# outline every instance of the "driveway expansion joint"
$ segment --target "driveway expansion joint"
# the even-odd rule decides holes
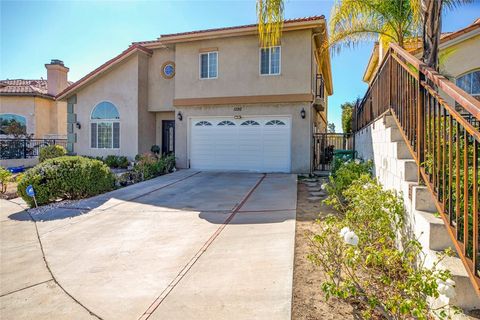
[[[55,284],[69,297],[76,303],[83,308],[91,315],[95,317],[100,320],[104,320],[102,318],[89,309],[79,301],[70,294],[58,281],[54,275],[46,259],[46,258],[42,242],[40,238],[39,230],[38,229],[37,222],[29,212],[28,213],[28,210],[26,211],[30,218],[34,223],[36,232],[36,236],[38,240],[45,265],[52,278],[52,279],[48,281],[54,281]]]
[[[260,178],[255,184],[247,193],[240,202],[235,205],[232,209],[229,216],[227,218],[217,229],[197,252],[190,260],[180,271],[177,275],[162,292],[153,302],[149,307],[137,320],[146,320],[150,318],[150,317],[160,305],[189,271],[198,260],[203,255],[224,229],[233,219],[237,213],[239,213],[241,208],[247,201],[253,193],[263,181],[268,174],[263,174]]]
[[[10,292],[8,292],[4,294],[0,295],[0,298],[3,297],[28,289],[32,288],[39,285],[47,283],[54,280],[53,279],[52,277],[51,279],[47,280],[31,285],[18,289],[14,290]]]

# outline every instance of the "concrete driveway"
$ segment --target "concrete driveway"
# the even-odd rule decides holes
[[[290,319],[291,304],[296,202],[296,175],[270,174],[203,172],[184,170],[142,183],[32,216],[36,223],[19,205],[1,200],[1,229],[0,314],[2,319]]]

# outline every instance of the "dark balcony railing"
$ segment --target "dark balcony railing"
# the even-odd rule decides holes
[[[323,76],[321,74],[317,74],[315,80],[315,98],[318,99],[322,99],[322,101],[325,97],[325,88]]]
[[[448,232],[478,294],[480,295],[479,217],[480,145],[480,102],[397,45],[392,44],[383,60],[364,98],[356,108],[354,125],[357,131],[368,125],[384,113],[391,112],[409,149],[419,168],[419,183],[425,184],[433,196],[438,211],[445,223]]]
[[[2,138],[0,141],[0,159],[22,159],[38,157],[40,148],[50,145],[60,145],[66,147],[67,139],[24,139],[6,138]]]

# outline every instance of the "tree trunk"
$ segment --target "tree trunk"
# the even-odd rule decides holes
[[[441,12],[443,0],[421,0],[422,12],[423,36],[423,52],[422,61],[428,66],[438,71],[438,50],[441,31]]]

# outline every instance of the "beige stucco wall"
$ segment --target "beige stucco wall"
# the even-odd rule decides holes
[[[202,106],[179,108],[177,110],[183,113],[183,121],[176,121],[175,126],[175,149],[177,164],[179,168],[188,168],[188,145],[187,141],[189,133],[189,118],[200,116],[230,116],[241,115],[245,116],[252,115],[282,115],[291,116],[292,120],[291,157],[291,170],[295,173],[305,173],[310,172],[310,165],[312,156],[311,139],[312,122],[311,113],[311,108],[309,103],[293,103],[289,104],[269,104],[247,105],[235,105],[235,107],[242,107],[242,112],[235,112],[232,105],[224,106]],[[301,119],[300,112],[303,107],[306,112],[306,119]]]
[[[170,79],[165,79],[162,75],[162,65],[167,62],[175,60],[175,51],[171,48],[163,48],[154,50],[152,55],[149,60],[148,81],[148,106],[150,111],[173,111],[173,105],[175,81],[175,77]]]
[[[56,133],[52,129],[51,123],[56,121],[56,116],[55,119],[50,118],[55,105],[55,101],[45,99],[43,98],[35,97],[34,102],[35,100],[35,120],[36,124],[35,133],[35,137],[40,138],[44,138],[44,135]]]
[[[140,52],[138,59],[138,126],[138,153],[142,153],[149,152],[152,146],[156,141],[156,121],[154,112],[149,112],[148,103],[148,94],[149,90],[148,87],[149,65],[149,56]]]
[[[281,74],[277,76],[260,76],[259,63],[260,59],[258,37],[254,35],[248,36],[205,40],[176,44],[175,59],[177,72],[175,78],[175,98],[194,98],[261,95],[311,93],[311,30],[296,31],[285,32],[282,38],[281,61]],[[218,77],[214,79],[199,79],[199,50],[212,47],[218,48]]]
[[[19,96],[0,96],[0,114],[14,114],[22,116],[26,118],[27,132],[29,134],[36,134],[35,108],[35,98],[26,96],[23,97]]]
[[[441,49],[440,58],[444,52],[450,51],[452,54],[447,54],[447,58],[441,63],[440,68],[441,72],[452,78],[456,78],[470,71],[480,68],[480,35],[477,36],[448,47],[448,49]]]
[[[175,112],[171,111],[167,112],[157,112],[155,113],[156,121],[156,145],[158,145],[161,149],[162,147],[162,121],[165,120],[176,120],[175,117]]]
[[[81,129],[76,128],[74,129],[77,136],[77,141],[74,146],[74,152],[80,155],[98,156],[115,155],[123,155],[133,158],[138,153],[139,147],[138,123],[139,111],[138,105],[139,99],[139,80],[138,73],[139,67],[138,54],[135,54],[94,81],[77,92],[77,102],[75,105],[74,110],[77,115],[77,120],[81,125]],[[118,109],[120,116],[120,149],[100,149],[90,148],[90,116],[93,109],[96,105],[103,101],[108,101],[114,104]]]
[[[56,101],[56,102],[52,109],[51,110],[51,132],[60,135],[66,136],[67,132],[67,103],[64,101]]]

